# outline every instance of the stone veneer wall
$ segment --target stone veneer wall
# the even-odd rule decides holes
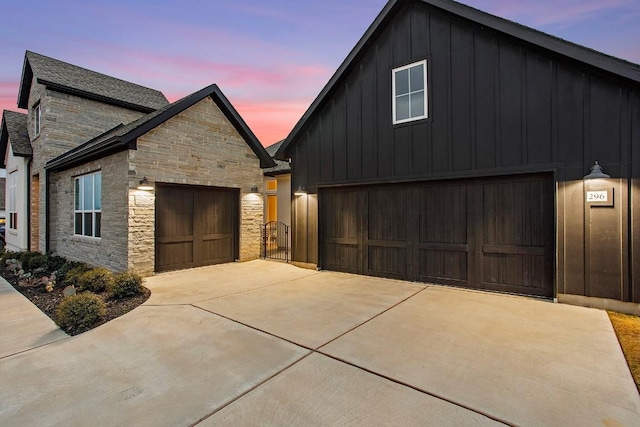
[[[264,223],[264,206],[263,197],[259,194],[251,194],[243,194],[241,198],[241,214],[240,233],[240,260],[243,261],[259,258],[261,249],[262,227]]]
[[[128,268],[137,272],[142,275],[147,276],[153,274],[155,267],[155,193],[152,191],[145,191],[134,189],[129,189],[128,194],[129,205],[128,218]]]
[[[240,232],[240,261],[258,258],[260,253],[260,229],[263,219],[263,199],[249,192],[252,186],[262,186],[262,171],[257,157],[220,110],[212,99],[207,97],[139,138],[137,142],[137,150],[129,150],[129,188],[134,189],[141,178],[146,176],[152,183],[167,183],[234,188],[239,188],[241,193]],[[140,194],[139,190],[129,190],[129,201],[132,205],[129,214],[129,266],[142,274],[151,274],[155,263],[154,232],[155,210],[151,209],[153,196]]]
[[[128,171],[127,152],[121,152],[63,172],[52,173],[50,177],[50,206],[51,210],[49,223],[51,248],[55,253],[73,260],[82,261],[94,266],[103,266],[113,271],[125,271],[128,267],[128,229],[127,225],[128,209]],[[100,170],[102,175],[102,196],[101,239],[74,235],[73,203],[74,199],[74,177]]]
[[[31,166],[31,174],[41,176],[40,195],[41,207],[39,217],[39,224],[45,224],[45,209],[46,197],[44,181],[44,164],[50,160],[122,123],[130,123],[145,114],[143,113],[51,90],[36,81],[35,76],[32,82],[28,106],[28,131],[33,149],[33,162]],[[35,136],[34,119],[34,107],[39,101],[41,109],[41,130],[39,135]],[[45,227],[41,226],[39,236],[39,242],[33,244],[43,250],[45,246]]]

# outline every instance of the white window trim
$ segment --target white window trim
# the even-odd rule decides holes
[[[96,171],[91,173],[81,175],[74,177],[73,186],[74,189],[73,194],[73,235],[80,237],[94,239],[101,239],[102,234],[100,229],[100,236],[96,236],[96,213],[101,213],[101,209],[84,209],[84,178],[91,176],[93,177],[92,184],[94,185],[93,194],[95,204],[95,175],[101,175],[101,171]],[[86,213],[92,213],[92,235],[88,235],[84,234],[84,222],[81,226],[81,234],[76,234],[76,214],[81,214],[83,219]],[[79,195],[79,205],[82,209],[76,209],[75,203],[76,197],[76,182],[81,182],[78,187]]]
[[[393,124],[398,124],[420,120],[427,118],[429,113],[428,108],[428,92],[427,69],[427,59],[418,61],[392,70],[392,116]],[[396,120],[396,79],[395,77],[398,72],[415,67],[416,66],[423,65],[424,93],[424,113],[423,115],[400,120]],[[413,92],[409,92],[410,95]]]
[[[34,126],[35,136],[39,135],[41,131],[41,124],[42,126],[41,119],[41,105],[39,102],[34,108]]]
[[[9,180],[8,191],[9,189],[8,199],[9,229],[13,230],[17,230],[17,199],[16,201],[17,193],[17,185],[18,171],[16,170],[9,173]]]

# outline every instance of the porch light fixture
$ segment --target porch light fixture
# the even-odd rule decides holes
[[[259,193],[259,189],[258,186],[255,185],[251,187],[250,192],[253,193]]]
[[[596,160],[594,166],[591,167],[591,172],[582,179],[586,180],[595,179],[606,178],[610,178],[610,175],[604,173],[601,167],[598,163]]]
[[[143,179],[139,181],[139,185],[138,185],[137,189],[145,191],[149,191],[153,190],[154,187],[151,185],[146,177],[143,177]]]
[[[302,196],[307,194],[307,193],[306,189],[302,186],[299,186],[297,190],[294,193],[295,196]]]

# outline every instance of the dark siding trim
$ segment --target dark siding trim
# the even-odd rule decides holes
[[[562,170],[563,164],[559,163],[549,163],[550,164],[516,166],[518,167],[486,169],[481,169],[470,171],[459,171],[440,173],[433,173],[419,176],[403,177],[393,177],[386,179],[365,179],[352,181],[338,182],[326,182],[320,183],[313,187],[313,192],[318,189],[345,187],[356,185],[392,184],[416,182],[423,182],[471,178],[498,177],[513,175],[548,173],[553,173]]]
[[[140,105],[108,97],[62,85],[38,78],[37,82],[52,90],[62,93],[80,97],[85,99],[94,100],[103,103],[145,113],[150,113],[156,110],[155,108]]]
[[[48,162],[44,167],[57,171],[67,169],[79,164],[109,155],[123,150],[136,148],[136,139],[173,117],[189,108],[206,97],[210,97],[235,128],[259,159],[261,168],[267,168],[276,166],[274,161],[233,106],[218,87],[214,84],[207,87],[171,105],[159,114],[152,116],[124,134],[118,135],[115,131],[124,125],[119,125],[94,139]],[[100,142],[103,137],[113,132],[117,134]]]

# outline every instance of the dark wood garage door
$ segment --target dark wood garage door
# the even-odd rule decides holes
[[[238,216],[239,192],[235,189],[212,188],[202,187],[158,185],[156,192],[156,271],[160,272],[215,264],[234,261],[237,257],[238,239]]]
[[[535,175],[504,178],[329,189],[320,190],[321,226],[321,265],[326,269],[393,278],[448,284],[472,288],[545,296],[553,296],[553,185],[550,176]]]

